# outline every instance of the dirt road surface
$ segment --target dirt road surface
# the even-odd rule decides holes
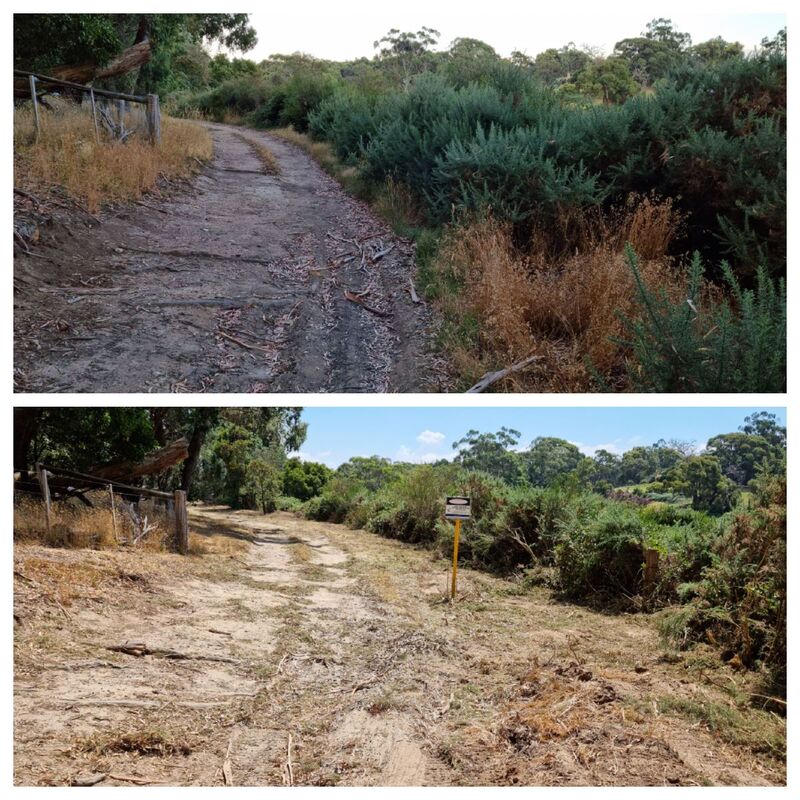
[[[19,254],[15,260],[15,370],[18,390],[46,392],[206,391],[211,392],[329,392],[420,391],[436,389],[430,354],[431,320],[426,305],[413,302],[414,256],[412,244],[396,237],[364,204],[348,195],[301,149],[266,133],[213,124],[214,159],[191,184],[166,199],[153,198],[101,216],[100,226],[44,230],[33,255]],[[266,174],[253,142],[268,146],[280,165],[279,175]]]
[[[15,781],[25,785],[81,784],[258,785],[611,785],[780,784],[786,779],[783,763],[749,747],[724,743],[694,719],[669,713],[667,702],[726,703],[725,693],[693,679],[684,662],[664,658],[649,616],[609,615],[554,601],[542,589],[521,593],[511,583],[465,569],[460,574],[460,600],[446,602],[447,562],[426,552],[340,526],[307,522],[285,512],[266,516],[216,507],[191,508],[194,556],[142,552],[57,550],[19,543],[15,549]],[[153,654],[136,656],[107,648],[144,643]]]

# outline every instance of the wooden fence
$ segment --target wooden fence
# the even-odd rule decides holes
[[[28,88],[33,106],[35,127],[37,140],[41,133],[40,106],[37,87],[39,84],[57,86],[87,94],[89,98],[96,137],[99,142],[98,110],[95,98],[100,97],[117,101],[120,105],[120,109],[124,110],[124,103],[142,104],[145,108],[148,138],[151,143],[155,145],[161,141],[161,130],[159,96],[154,94],[140,96],[116,92],[92,87],[20,70],[14,70],[15,78],[28,79]]]
[[[169,541],[171,550],[183,554],[188,553],[188,519],[186,503],[186,492],[182,490],[167,492],[125,484],[118,481],[69,470],[49,467],[36,463],[36,476],[40,493],[44,504],[46,530],[50,533],[52,512],[51,478],[56,480],[61,487],[67,486],[66,497],[91,489],[101,490],[105,489],[109,492],[112,517],[115,533],[117,527],[116,504],[120,495],[124,497],[149,498],[163,501],[167,508],[171,508],[174,520],[174,529]],[[66,485],[64,481],[74,481],[74,486]]]

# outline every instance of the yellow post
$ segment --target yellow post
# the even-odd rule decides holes
[[[455,523],[453,553],[452,575],[451,592],[451,599],[455,599],[456,594],[457,574],[457,565],[459,544],[461,520],[456,518]]]

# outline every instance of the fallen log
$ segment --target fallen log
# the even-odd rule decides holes
[[[149,41],[144,41],[133,45],[125,50],[105,65],[90,63],[57,65],[49,69],[46,77],[81,85],[86,85],[99,80],[123,75],[149,62],[151,55],[151,47]],[[14,96],[19,97],[30,97],[30,90],[27,79],[23,80],[17,79],[14,83]],[[42,81],[45,86],[47,81]]]
[[[91,467],[89,473],[97,477],[110,480],[139,478],[148,475],[158,474],[183,461],[188,457],[188,440],[183,437],[145,456],[140,462],[122,461]]]

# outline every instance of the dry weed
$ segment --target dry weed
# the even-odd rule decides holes
[[[199,534],[190,530],[189,537],[189,554],[194,555],[222,555],[233,556],[245,552],[249,546],[248,541],[221,534],[207,535]]]
[[[120,734],[115,733],[95,734],[84,738],[77,743],[76,749],[80,751],[89,752],[99,755],[106,755],[116,753],[130,753],[147,756],[182,755],[188,755],[192,753],[192,747],[180,739],[169,735],[161,731],[148,729],[143,731],[128,732]]]
[[[479,349],[456,341],[452,345],[456,367],[462,374],[477,377],[488,369],[510,364],[532,355],[540,356],[533,368],[509,381],[507,389],[526,391],[591,391],[595,370],[617,389],[625,389],[622,380],[626,353],[615,340],[625,333],[620,315],[633,316],[636,312],[634,281],[622,250],[629,240],[641,255],[641,270],[646,284],[663,289],[673,300],[682,297],[686,287],[666,252],[681,220],[670,203],[647,198],[631,198],[626,205],[605,217],[597,215],[567,222],[574,232],[580,226],[580,248],[553,263],[549,238],[534,236],[526,254],[514,246],[510,227],[489,219],[449,230],[436,265],[444,281],[456,282],[465,288],[459,297],[447,296],[441,301],[445,316],[452,318],[466,308],[479,320]]]
[[[133,541],[134,527],[123,500],[119,497],[115,501],[115,513],[112,514],[109,496],[104,492],[89,492],[86,497],[92,502],[92,507],[76,506],[66,502],[54,502],[51,506],[49,530],[46,521],[43,503],[37,498],[24,497],[16,501],[14,507],[14,539],[24,541],[35,541],[50,547],[104,549],[111,549]],[[149,526],[155,526],[135,544],[137,549],[159,552],[167,549],[170,542],[174,521],[171,515],[163,507],[144,501],[137,506],[140,517],[146,517]]]
[[[154,188],[161,174],[170,178],[188,176],[213,154],[212,140],[207,130],[195,122],[162,117],[162,142],[154,148],[139,130],[124,143],[112,140],[103,132],[97,142],[91,115],[82,107],[66,101],[57,101],[51,111],[41,110],[42,132],[39,141],[35,140],[32,110],[28,107],[16,108],[14,114],[14,145],[15,185],[35,193],[45,192],[55,187],[61,187],[73,198],[84,203],[91,212],[96,212],[103,203],[133,201]]]

